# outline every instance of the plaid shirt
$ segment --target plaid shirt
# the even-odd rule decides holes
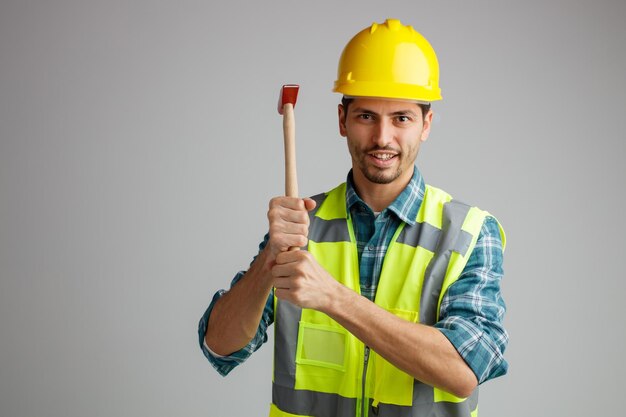
[[[456,282],[449,287],[441,302],[439,320],[435,325],[450,341],[473,371],[480,383],[507,373],[508,365],[503,356],[508,340],[508,335],[502,324],[505,307],[500,291],[500,281],[503,275],[502,266],[503,259],[502,246],[498,223],[493,217],[486,217],[475,247],[464,270]],[[411,181],[393,203],[381,212],[375,214],[357,195],[353,186],[352,173],[348,173],[346,200],[353,221],[359,257],[361,294],[370,300],[374,299],[385,254],[395,231],[402,222],[413,225],[424,197],[425,184],[417,166]],[[204,344],[204,336],[210,314],[215,303],[226,291],[221,289],[215,294],[211,303],[200,320],[198,331],[199,342],[205,356],[220,374],[226,375],[235,367],[243,362],[267,340],[267,327],[273,323],[273,290],[269,295],[257,333],[246,347],[225,357],[219,357],[211,353]],[[232,279],[231,287],[244,275],[246,271],[241,271]],[[266,235],[258,250],[263,250],[270,236]]]

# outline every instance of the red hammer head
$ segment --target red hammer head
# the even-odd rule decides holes
[[[285,104],[290,103],[295,107],[296,102],[299,89],[299,85],[292,84],[288,84],[282,86],[280,93],[278,103],[278,113],[282,115],[283,113],[283,109]]]

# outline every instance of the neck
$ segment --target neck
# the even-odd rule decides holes
[[[389,206],[402,192],[411,180],[413,174],[413,170],[405,173],[390,183],[386,184],[380,184],[371,182],[359,172],[356,168],[353,172],[353,180],[356,191],[360,198],[375,212],[380,212]]]

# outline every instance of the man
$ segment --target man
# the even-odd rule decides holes
[[[345,184],[310,199],[278,197],[271,200],[268,213],[269,231],[248,271],[237,274],[229,292],[219,291],[199,323],[199,338],[203,351],[215,368],[224,376],[267,340],[266,326],[276,323],[273,395],[269,416],[477,416],[477,385],[507,372],[507,364],[502,355],[509,339],[502,325],[505,306],[500,294],[504,233],[496,219],[486,212],[457,201],[443,191],[426,185],[415,163],[420,144],[428,139],[433,117],[430,102],[440,99],[437,58],[428,41],[408,26],[390,18],[358,33],[346,46],[341,57],[334,90],[345,95],[338,107],[339,133],[346,138],[353,165]]]

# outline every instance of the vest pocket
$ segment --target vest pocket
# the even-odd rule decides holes
[[[298,340],[296,356],[296,363],[329,368],[345,372],[348,344],[346,331],[340,328],[324,325],[303,322],[301,321],[299,325]]]

